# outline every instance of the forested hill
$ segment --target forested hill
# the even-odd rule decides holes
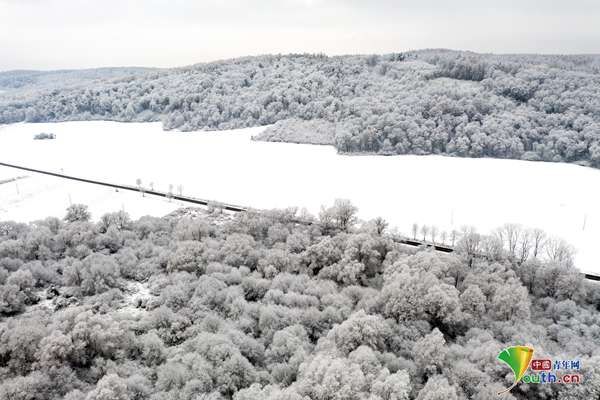
[[[459,252],[449,255],[401,246],[387,234],[385,220],[357,224],[354,207],[340,200],[332,207],[323,210],[314,224],[298,224],[295,210],[241,213],[228,219],[218,213],[166,218],[145,217],[132,222],[123,211],[107,214],[92,222],[85,206],[71,205],[64,220],[50,218],[30,224],[0,221],[0,400],[490,400],[514,381],[512,371],[495,358],[504,347],[520,344],[532,345],[539,359],[580,360],[582,384],[521,384],[501,398],[507,400],[596,400],[600,391],[600,293],[595,282],[587,282],[552,249],[552,260],[545,261],[533,250],[524,261],[522,249],[538,248],[532,241],[513,242],[515,235],[481,238],[476,233],[465,231],[458,241]],[[486,260],[468,256],[481,245],[490,253]]]
[[[445,154],[474,157],[493,157],[572,162],[600,168],[600,56],[487,55],[445,50],[426,50],[398,54],[330,57],[319,55],[297,55],[249,57],[165,70],[119,69],[99,70],[91,77],[79,79],[71,71],[67,80],[43,78],[44,83],[10,72],[0,76],[0,89],[11,88],[0,95],[0,123],[103,119],[123,121],[163,121],[166,130],[227,129],[278,123],[264,134],[263,139],[333,144],[342,152],[369,152],[383,154]]]

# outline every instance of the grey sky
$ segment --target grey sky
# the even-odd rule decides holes
[[[224,58],[267,53],[316,52],[335,54],[389,52],[410,49],[439,47],[498,53],[516,52],[559,53],[600,53],[600,0],[395,0],[48,0],[0,0],[0,69],[44,69],[131,65],[142,66],[177,66]]]

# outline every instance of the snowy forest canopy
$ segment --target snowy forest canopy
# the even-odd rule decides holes
[[[340,152],[367,152],[381,154],[445,154],[470,157],[490,157],[569,162],[600,168],[600,56],[489,55],[445,50],[425,50],[395,54],[362,56],[285,55],[250,57],[171,69],[108,69],[46,73],[22,71],[0,73],[0,89],[9,89],[0,94],[0,123],[78,120],[163,121],[165,128],[185,131],[201,129],[225,129],[277,124],[263,134],[262,139],[335,145]]]
[[[30,224],[0,222],[0,400],[144,400],[409,400],[489,400],[512,383],[512,372],[495,359],[500,350],[514,344],[532,344],[538,358],[581,358],[584,380],[580,385],[519,385],[503,399],[596,399],[600,389],[600,294],[597,283],[585,281],[565,255],[551,256],[564,247],[547,244],[543,233],[508,225],[486,238],[466,228],[457,240],[458,252],[450,255],[407,247],[395,241],[382,218],[363,223],[355,219],[356,208],[341,200],[315,218],[303,214],[301,224],[295,210],[240,213],[233,218],[216,213],[174,215],[163,218],[145,217],[133,222],[123,211],[105,215],[93,223],[85,206],[71,205],[64,219],[50,218]],[[545,261],[539,257],[543,245],[550,258]]]

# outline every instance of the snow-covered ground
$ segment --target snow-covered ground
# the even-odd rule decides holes
[[[349,198],[359,207],[362,219],[382,216],[403,232],[408,232],[412,223],[435,225],[444,230],[458,229],[463,225],[473,225],[483,233],[508,222],[541,228],[550,234],[560,236],[577,247],[577,264],[583,270],[600,272],[600,171],[568,164],[538,163],[512,160],[466,159],[431,156],[339,156],[333,147],[250,141],[262,128],[222,132],[179,133],[162,131],[160,123],[130,124],[107,122],[70,122],[54,124],[20,124],[0,126],[0,161],[132,185],[140,178],[146,187],[152,181],[155,188],[165,190],[172,184],[176,193],[182,184],[184,194],[259,208],[300,206],[316,214],[322,204],[331,204],[335,198]],[[81,183],[65,182],[60,179],[29,174],[29,178],[0,186],[0,219],[34,220],[47,215],[62,216],[69,201],[88,203],[95,216],[123,208],[134,217],[146,214],[163,215],[179,206],[162,199],[142,199],[138,193],[125,193]],[[55,140],[33,141],[33,134],[50,131],[58,136]],[[0,167],[0,181],[24,172]]]
[[[68,206],[73,203],[82,203],[88,205],[93,217],[97,218],[105,213],[124,209],[135,219],[145,215],[156,215],[161,216],[169,213],[180,207],[190,205],[153,196],[142,198],[141,194],[128,191],[121,191],[94,185],[86,184],[39,174],[32,174],[5,167],[0,167],[0,182],[16,174],[29,174],[26,178],[7,183],[0,184],[0,220],[32,221],[51,216],[63,217]]]

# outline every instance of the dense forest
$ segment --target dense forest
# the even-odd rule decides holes
[[[108,69],[46,73],[22,71],[0,73],[0,123],[78,120],[163,121],[164,128],[185,131],[201,129],[226,129],[275,124],[262,139],[335,145],[340,152],[365,152],[381,154],[443,154],[470,157],[489,157],[569,162],[600,168],[600,56],[489,55],[445,50],[423,50],[396,54],[363,56],[281,55],[242,58],[173,69]]]
[[[519,385],[503,399],[597,399],[600,395],[600,292],[596,283],[585,281],[572,265],[571,252],[567,244],[546,237],[543,233],[508,224],[486,238],[467,228],[453,239],[458,251],[450,255],[401,245],[382,219],[364,222],[356,220],[356,208],[346,201],[338,201],[315,217],[292,209],[226,215],[215,210],[203,212],[190,210],[161,218],[145,217],[133,222],[123,211],[104,215],[93,221],[84,205],[71,205],[64,219],[50,218],[30,224],[0,221],[0,400],[125,400],[129,399],[176,400],[408,400],[489,400],[512,383],[512,371],[495,359],[501,349],[514,344],[532,344],[539,358],[581,358],[585,383],[577,385]],[[434,236],[431,228],[414,226],[414,235]]]

